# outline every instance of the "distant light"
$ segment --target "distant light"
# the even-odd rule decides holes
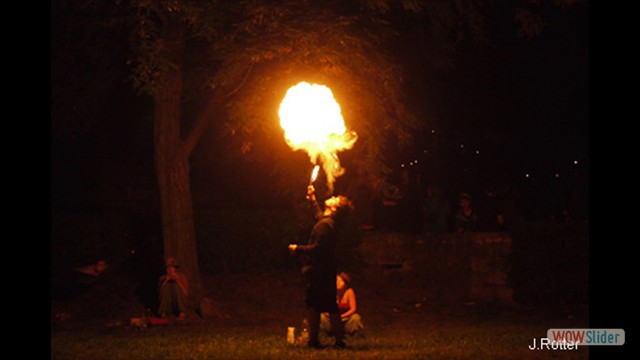
[[[474,152],[478,155],[481,153],[479,152],[481,151],[477,150]]]
[[[529,178],[530,176],[529,172],[528,174],[527,172],[525,175],[526,178]]]
[[[414,159],[415,164],[419,163],[418,162],[417,158],[415,161]]]
[[[405,167],[405,164],[401,164],[401,167]]]
[[[425,149],[424,152],[426,154],[429,152]]]
[[[555,177],[558,178],[560,177],[560,174],[559,173],[555,173]]]
[[[435,129],[432,129],[431,132],[433,134],[435,134]]]
[[[576,161],[575,159],[573,162],[574,165],[577,165],[578,163],[577,159]]]
[[[460,147],[463,148],[464,148],[464,144],[460,144]]]

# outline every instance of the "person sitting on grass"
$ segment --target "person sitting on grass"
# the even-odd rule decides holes
[[[159,280],[159,288],[160,298],[159,313],[162,318],[166,318],[168,314],[174,313],[174,309],[177,309],[178,313],[178,320],[184,320],[186,316],[186,298],[188,294],[188,282],[185,274],[180,273],[177,271],[178,265],[174,258],[169,257],[166,261],[166,274],[162,275]]]
[[[341,319],[344,325],[344,333],[351,336],[362,335],[363,326],[360,315],[357,312],[357,305],[355,292],[351,285],[351,278],[347,273],[342,272],[336,276],[337,302],[340,313]],[[329,317],[327,313],[322,313],[321,320],[320,329],[328,333],[331,333],[331,326]]]
[[[83,267],[76,268],[75,271],[94,277],[98,277],[100,275],[106,270],[109,265],[107,264],[105,260],[99,260],[94,263]]]

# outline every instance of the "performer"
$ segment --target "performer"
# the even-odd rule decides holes
[[[304,255],[303,264],[301,271],[305,282],[305,294],[306,316],[309,327],[309,333],[308,348],[322,348],[318,338],[321,312],[329,313],[333,333],[335,337],[335,347],[340,348],[346,347],[344,340],[344,332],[339,310],[336,301],[336,267],[335,252],[337,229],[342,223],[344,218],[353,208],[348,198],[342,195],[329,198],[324,203],[324,211],[321,211],[316,199],[314,185],[308,185],[307,197],[314,209],[317,221],[313,228],[307,245],[290,244],[289,249],[292,254],[299,252]]]

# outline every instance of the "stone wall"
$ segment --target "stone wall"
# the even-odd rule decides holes
[[[470,257],[471,267],[471,281],[470,298],[485,301],[497,301],[507,303],[512,303],[513,299],[513,291],[507,284],[508,273],[507,258],[511,251],[512,242],[508,233],[476,233],[471,237],[473,250]]]
[[[507,258],[511,250],[511,237],[506,233],[476,233],[429,235],[394,233],[381,233],[371,232],[363,235],[359,249],[362,259],[368,268],[385,278],[397,275],[411,275],[419,279],[425,287],[431,289],[445,299],[456,301],[468,301],[512,303],[512,291],[507,284]]]

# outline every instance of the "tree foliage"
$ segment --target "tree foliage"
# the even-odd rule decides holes
[[[296,158],[298,167],[292,169],[292,156],[283,146],[278,149],[279,158],[273,158],[274,144],[285,144],[277,115],[278,106],[288,88],[301,81],[315,82],[329,86],[340,104],[348,129],[357,131],[359,139],[352,151],[353,167],[367,169],[371,175],[379,175],[387,170],[384,159],[385,144],[391,141],[408,142],[412,131],[419,127],[419,122],[407,109],[403,101],[403,70],[396,58],[386,50],[397,34],[383,14],[392,2],[363,2],[345,6],[343,2],[329,1],[312,2],[308,1],[254,1],[251,6],[246,6],[232,32],[217,44],[215,53],[221,61],[221,69],[212,80],[212,86],[223,90],[229,115],[228,134],[236,139],[236,153],[260,161],[270,161],[282,182],[280,189],[290,189],[292,178],[305,178],[309,166],[302,156]]]
[[[120,43],[127,38],[120,32],[114,32],[112,25],[115,18],[113,9],[100,1],[52,1],[51,32],[51,71],[52,131],[65,137],[69,140],[98,134],[105,129],[103,114],[111,96],[117,87],[122,84],[126,69],[124,62],[126,54]]]
[[[408,82],[418,80],[406,78],[409,70],[433,71],[454,66],[458,49],[463,46],[489,45],[491,41],[486,35],[487,24],[497,6],[493,1],[473,0],[364,0],[347,3],[341,1],[238,1],[229,29],[214,45],[214,57],[220,61],[220,66],[211,83],[228,109],[229,118],[226,128],[232,144],[229,153],[248,159],[270,163],[282,190],[288,192],[295,179],[304,179],[310,167],[304,156],[288,156],[286,147],[274,148],[275,144],[284,144],[277,116],[278,105],[289,87],[302,80],[325,84],[331,88],[341,106],[348,129],[358,132],[359,140],[348,156],[351,162],[349,171],[371,176],[379,176],[390,171],[385,155],[395,148],[409,144],[417,130],[430,122],[430,118],[418,117],[418,112],[408,107],[408,98],[419,99],[419,94],[409,94]],[[542,6],[537,1],[523,0],[509,5],[519,33],[528,38],[537,37],[545,27],[544,18],[535,11]],[[553,5],[572,5],[576,0],[556,0]]]
[[[165,37],[170,28],[169,24],[173,23],[185,30],[185,40],[191,45],[199,46],[201,51],[205,51],[220,36],[227,2],[221,1],[158,0],[137,0],[131,2],[128,8],[131,20],[131,47],[133,51],[132,57],[129,62],[132,68],[133,84],[140,92],[153,96],[157,93],[160,82],[173,65],[165,52],[166,48]],[[198,70],[208,70],[208,76],[216,69],[205,67]],[[193,71],[197,69],[187,68],[186,71]],[[179,55],[184,58],[187,52]]]
[[[114,62],[106,63],[105,43],[128,38],[132,52],[128,60],[134,86],[143,93],[151,95],[157,90],[158,81],[172,64],[162,51],[164,47],[161,34],[168,20],[176,19],[186,28],[187,46],[185,76],[184,99],[210,96],[228,107],[227,135],[232,135],[233,153],[249,158],[260,157],[259,134],[271,141],[280,141],[281,131],[276,117],[277,104],[289,86],[300,80],[311,80],[325,83],[331,87],[341,103],[349,127],[357,131],[360,139],[353,151],[358,166],[377,174],[388,170],[384,160],[385,146],[390,142],[404,144],[411,140],[411,134],[428,119],[416,120],[416,111],[406,106],[407,57],[415,58],[412,70],[454,67],[456,50],[468,40],[477,43],[487,43],[485,29],[493,7],[509,6],[520,35],[530,39],[539,35],[547,25],[540,11],[544,6],[570,7],[586,0],[521,0],[506,4],[490,0],[363,0],[348,2],[333,0],[314,1],[272,0],[217,1],[175,0],[102,0],[84,1],[54,1],[54,63],[76,63],[74,67],[55,67],[53,75],[54,111],[90,113],[99,107],[95,102],[105,98],[96,94],[99,84],[112,87],[116,77],[109,75]],[[196,120],[187,117],[182,123],[191,124]],[[98,74],[94,69],[105,69]]]
[[[348,127],[358,133],[359,139],[349,157],[353,159],[354,171],[366,170],[370,175],[383,174],[389,170],[385,155],[391,147],[407,145],[421,125],[429,122],[428,115],[407,107],[407,98],[420,96],[408,93],[407,82],[419,80],[406,78],[407,71],[433,71],[454,66],[458,48],[468,43],[485,44],[489,42],[485,32],[492,8],[505,5],[489,0],[363,0],[348,2],[334,0],[312,1],[245,0],[241,1],[149,0],[115,1],[58,1],[74,9],[70,14],[102,13],[100,22],[90,26],[78,15],[75,36],[94,33],[80,30],[78,26],[94,29],[98,26],[128,32],[132,53],[128,61],[132,71],[131,81],[140,92],[153,96],[161,79],[169,68],[175,65],[167,54],[162,34],[169,20],[182,24],[186,34],[183,101],[208,97],[228,108],[228,119],[223,119],[229,144],[228,160],[235,161],[239,155],[246,160],[273,162],[275,173],[284,174],[283,169],[291,167],[291,160],[286,147],[280,148],[279,158],[274,158],[273,147],[284,143],[277,117],[277,107],[287,88],[302,80],[320,82],[331,87],[342,107]],[[520,0],[509,5],[520,34],[528,38],[539,36],[546,24],[538,10],[546,3],[541,0]],[[200,114],[194,113],[180,121],[185,129],[197,123]],[[555,6],[570,6],[582,0],[555,0],[545,2]],[[300,171],[307,171],[304,156],[294,155]],[[54,87],[74,79],[61,74],[54,83]],[[284,182],[281,189],[290,188],[290,178],[280,176]],[[77,107],[91,102],[78,102]]]

